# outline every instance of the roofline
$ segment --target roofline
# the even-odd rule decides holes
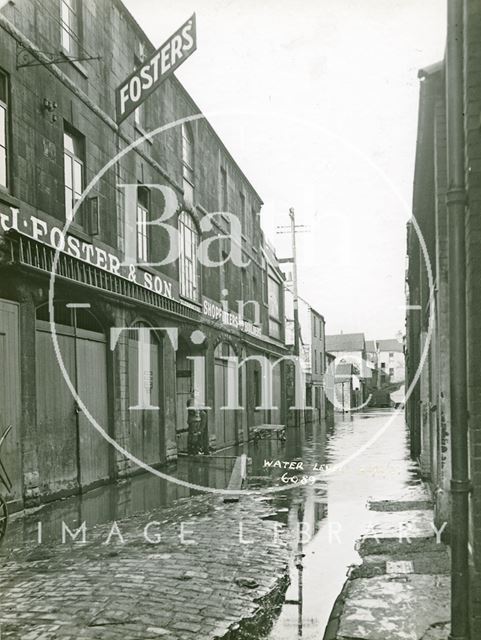
[[[325,317],[319,312],[316,309],[309,305],[310,311],[314,313],[314,314],[320,318],[325,322]]]
[[[444,71],[445,64],[443,60],[419,69],[417,75],[420,80],[422,80],[428,77],[431,77],[439,73]]]

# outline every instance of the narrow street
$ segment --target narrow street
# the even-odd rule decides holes
[[[210,494],[186,498],[189,490],[144,474],[118,484],[101,487],[80,497],[58,501],[13,522],[2,550],[0,584],[2,637],[32,640],[39,638],[223,638],[231,630],[248,633],[241,623],[262,609],[264,614],[248,637],[280,640],[322,638],[334,603],[345,582],[347,567],[360,561],[354,545],[369,526],[371,515],[366,505],[370,496],[380,500],[379,491],[391,498],[418,483],[408,457],[403,413],[377,412],[338,416],[333,426],[314,424],[300,430],[288,429],[286,442],[268,438],[249,445],[248,489],[271,487],[275,476],[280,487],[285,470],[266,467],[265,460],[302,461],[305,473],[316,464],[338,465],[357,452],[390,421],[383,434],[358,457],[312,486],[243,497],[239,503],[229,504]],[[171,471],[192,481],[227,487],[235,451],[227,450],[211,457],[199,457],[195,465],[184,458]],[[62,545],[62,521],[73,531],[85,521],[86,543],[69,539]],[[150,538],[161,535],[159,544],[150,544],[142,537],[145,525],[151,523]],[[183,522],[188,541],[196,544],[179,544],[179,523]],[[291,582],[280,608],[287,570]],[[269,527],[277,522],[287,525],[287,532]],[[206,594],[224,594],[215,604]],[[301,520],[303,533],[300,547],[298,533]],[[217,543],[213,543],[211,527],[215,527]],[[242,543],[238,530],[242,520]],[[38,544],[40,522],[42,541]]]
[[[0,640],[481,640],[481,202],[481,0],[453,0],[258,2],[204,0],[157,3],[152,0],[0,0],[0,575]]]

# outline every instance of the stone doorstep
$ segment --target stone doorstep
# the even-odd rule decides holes
[[[365,579],[355,579],[348,582],[342,611],[336,636],[339,640],[353,638],[360,640],[415,640],[424,636],[430,630],[445,624],[450,619],[450,576],[405,574],[396,576],[382,576]]]
[[[411,538],[410,541],[405,540],[399,541],[399,537],[378,539],[374,537],[367,537],[360,540],[356,545],[356,549],[361,557],[372,556],[376,556],[400,557],[411,554],[418,554],[430,552],[434,552],[438,549],[446,548],[442,543],[438,544],[434,535],[431,537],[427,537]]]
[[[448,550],[444,545],[439,545],[435,550],[422,553],[410,553],[409,549],[403,553],[396,555],[372,555],[364,556],[362,565],[353,565],[349,571],[349,579],[364,578],[368,578],[396,572],[397,563],[403,563],[408,562],[412,568],[411,573],[419,574],[438,575],[450,575],[450,558]],[[399,573],[404,572],[400,569]]]
[[[435,529],[433,523],[433,513],[432,509],[417,510],[393,511],[373,511],[367,531],[363,537],[393,538],[398,537],[423,538],[427,538],[435,535]]]
[[[405,500],[401,501],[395,500],[368,501],[368,506],[369,510],[383,512],[394,512],[416,510],[430,510],[433,506],[433,501],[429,499],[424,500]]]

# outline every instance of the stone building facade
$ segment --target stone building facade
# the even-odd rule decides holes
[[[456,426],[451,423],[450,366],[450,325],[459,321],[457,311],[449,306],[449,223],[446,199],[450,187],[447,175],[448,154],[446,116],[447,93],[451,90],[446,78],[446,62],[442,61],[418,72],[421,80],[413,207],[414,219],[408,224],[407,241],[408,264],[407,275],[407,323],[406,348],[407,388],[413,388],[405,410],[410,430],[412,455],[420,460],[421,469],[433,488],[438,526],[446,522],[445,536],[449,541],[449,532],[460,524],[451,520],[451,436]],[[468,539],[469,571],[469,594],[452,593],[454,600],[468,596],[470,608],[470,632],[473,639],[481,636],[481,371],[479,364],[481,353],[481,36],[481,5],[474,0],[464,2],[463,47],[463,65],[465,210],[466,353],[468,433],[468,473],[470,478]]]
[[[115,88],[155,49],[120,0],[15,0],[0,10],[0,228],[1,233],[0,288],[0,343],[3,362],[0,426],[15,425],[4,451],[14,486],[10,500],[12,508],[82,490],[138,470],[140,462],[156,467],[187,451],[187,404],[195,395],[207,407],[204,449],[218,449],[246,441],[254,425],[282,421],[284,413],[283,363],[272,368],[273,409],[261,408],[264,372],[262,357],[272,364],[287,353],[284,344],[283,277],[273,251],[267,249],[260,223],[261,198],[174,74],[119,126],[115,121]],[[233,386],[238,386],[236,409],[223,409]],[[237,372],[234,359],[252,358]]]

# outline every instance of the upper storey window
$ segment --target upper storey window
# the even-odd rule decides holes
[[[64,170],[65,192],[65,205],[66,219],[70,222],[73,218],[73,210],[77,201],[81,197],[84,181],[84,150],[85,146],[83,136],[69,128],[65,128],[64,133]],[[78,215],[76,220],[77,224],[82,224]]]
[[[180,291],[181,295],[194,301],[198,301],[199,295],[198,281],[199,281],[197,254],[199,240],[199,236],[192,216],[183,210],[179,217],[180,247],[180,258],[179,262],[180,272]]]
[[[194,146],[192,132],[188,124],[184,123],[182,126],[182,158],[183,180],[184,198],[187,205],[192,206],[194,198]]]
[[[66,53],[72,56],[79,56],[80,25],[80,4],[81,0],[60,0],[61,4],[60,8],[61,12],[61,44]]]
[[[8,188],[8,77],[0,71],[0,187]]]

